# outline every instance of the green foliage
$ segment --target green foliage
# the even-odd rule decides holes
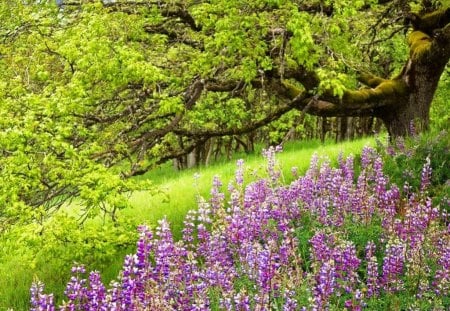
[[[91,104],[129,81],[145,75],[147,84],[162,80],[158,70],[145,60],[140,50],[129,50],[119,46],[120,37],[135,36],[136,30],[142,28],[142,22],[122,14],[115,15],[99,14],[98,7],[86,5],[79,15],[79,23],[74,23],[74,16],[61,17],[53,5],[39,6],[39,10],[33,13],[35,6],[9,2],[2,6],[2,15],[9,8],[15,19],[6,23],[3,42],[0,46],[0,53],[6,56],[0,59],[0,67],[4,74],[1,85],[0,134],[0,147],[2,151],[0,177],[5,182],[0,192],[0,231],[6,230],[9,225],[19,222],[42,221],[53,211],[76,195],[78,204],[89,206],[84,216],[95,218],[101,211],[114,217],[114,212],[128,205],[127,193],[139,189],[148,189],[149,185],[138,185],[131,180],[125,180],[96,159],[104,150],[103,144],[110,141],[116,131],[124,130],[116,125],[100,129],[97,125],[87,127],[77,116],[85,114],[92,108]],[[113,148],[122,153],[121,144],[114,144]],[[112,40],[117,40],[116,49],[112,44]],[[26,27],[30,31],[22,32],[22,27]],[[30,50],[28,44],[33,44],[34,48]]]
[[[400,138],[387,147],[380,144],[379,151],[384,152],[385,168],[393,182],[399,185],[407,184],[414,190],[420,189],[422,170],[427,158],[430,160],[430,165],[432,169],[431,182],[431,186],[429,190],[429,194],[433,199],[434,203],[448,209],[449,207],[448,201],[450,197],[450,185],[448,184],[450,179],[450,137],[447,131],[444,130],[440,132],[433,131],[405,139]]]
[[[402,310],[406,309],[423,310],[446,310],[446,304],[443,303],[443,299],[440,297],[436,297],[435,295],[429,294],[424,295],[419,299],[413,295],[403,294],[405,295],[386,294],[382,295],[382,296],[370,299],[367,304],[366,310],[376,311],[379,310]]]
[[[228,94],[222,93],[218,93],[216,94],[209,94],[202,103],[196,106],[193,110],[188,113],[189,118],[192,120],[190,127],[198,129],[207,129],[216,130],[228,126],[237,128],[242,127],[249,118],[246,102],[239,98],[229,98]],[[211,109],[212,106],[216,109]]]
[[[292,111],[282,116],[280,119],[279,119],[271,123],[270,126],[267,126],[268,130],[268,143],[271,145],[277,145],[281,143],[290,130],[295,129],[297,124],[297,121],[301,113],[297,111]]]
[[[357,224],[351,219],[346,219],[344,227],[346,229],[347,239],[353,242],[356,247],[356,250],[360,258],[364,257],[365,252],[365,248],[370,240],[378,244],[382,237],[382,232],[381,219],[374,217],[370,219],[370,223],[368,223],[364,226]]]
[[[443,74],[439,83],[439,87],[434,98],[430,113],[430,120],[434,128],[441,129],[443,130],[448,129],[448,125],[450,124],[450,119],[448,103],[448,99],[450,96],[450,76],[448,70]]]
[[[0,262],[1,260],[0,271],[1,278],[0,285],[3,289],[0,301],[0,309],[13,306],[18,310],[23,310],[28,308],[29,284],[36,278],[45,281],[51,289],[55,291],[57,300],[63,295],[64,285],[68,282],[70,268],[75,263],[84,263],[91,269],[105,272],[106,281],[116,276],[122,264],[118,259],[133,251],[136,237],[136,225],[121,217],[114,223],[108,220],[102,221],[98,219],[89,221],[80,226],[78,219],[61,212],[41,225],[35,224],[18,227],[2,235],[0,241]]]
[[[310,271],[311,264],[310,251],[310,241],[317,229],[319,229],[321,226],[320,222],[315,219],[310,215],[305,213],[305,215],[300,219],[300,223],[296,232],[296,237],[298,240],[298,247],[299,257],[301,258],[302,268],[303,271]]]
[[[35,255],[35,265],[41,266],[47,263],[51,260],[55,267],[67,270],[67,266],[74,262],[82,262],[88,265],[93,265],[104,266],[114,258],[121,249],[126,249],[133,245],[132,241],[135,237],[133,230],[135,226],[128,222],[122,221],[115,223],[109,222],[92,221],[81,226],[76,218],[63,215],[57,215],[41,228],[34,228],[34,236],[23,236],[24,241],[29,248],[40,250]],[[42,232],[37,235],[38,231]]]
[[[317,72],[319,76],[321,81],[319,87],[319,92],[324,93],[329,93],[331,92],[333,96],[338,96],[336,97],[342,98],[346,89],[346,83],[348,86],[348,76],[344,74],[332,71],[318,70]]]
[[[312,68],[318,61],[320,55],[317,47],[314,43],[312,26],[318,27],[317,23],[318,19],[314,18],[310,18],[309,14],[302,12],[296,12],[294,9],[292,20],[288,24],[288,30],[293,31],[293,37],[291,41],[293,52],[293,57],[300,65],[304,65],[308,68]]]

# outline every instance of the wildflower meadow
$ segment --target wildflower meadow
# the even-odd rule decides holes
[[[416,191],[408,185],[394,185],[383,171],[383,159],[373,148],[365,147],[360,159],[340,157],[336,168],[325,158],[313,157],[308,171],[300,177],[293,168],[294,180],[289,184],[285,184],[276,155],[280,148],[271,148],[263,152],[267,163],[263,176],[251,178],[243,160],[238,160],[234,181],[225,187],[217,176],[213,181],[209,199],[198,197],[198,208],[190,211],[185,219],[182,239],[177,241],[173,238],[169,222],[163,218],[154,230],[146,226],[140,226],[136,253],[125,257],[122,271],[115,280],[108,285],[102,283],[100,274],[95,271],[88,273],[81,264],[74,267],[62,302],[56,302],[53,295],[45,293],[44,285],[37,280],[31,287],[31,310],[286,310],[448,310],[450,306],[450,227],[445,208],[433,205],[428,193],[432,171],[428,157],[422,168],[420,188]]]

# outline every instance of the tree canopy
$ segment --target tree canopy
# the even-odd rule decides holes
[[[391,135],[404,135],[410,122],[418,117],[421,127],[426,128],[431,100],[450,55],[449,1],[357,0],[321,1],[273,0],[214,0],[208,1],[186,0],[84,0],[35,1],[9,0],[0,4],[0,134],[0,174],[3,184],[0,194],[0,227],[25,215],[38,219],[49,210],[57,208],[68,198],[76,197],[93,210],[111,211],[126,204],[126,194],[139,187],[128,177],[144,173],[156,165],[185,155],[214,137],[245,134],[262,127],[293,111],[321,116],[376,116],[383,120]]]

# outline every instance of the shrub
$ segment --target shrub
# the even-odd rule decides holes
[[[379,142],[378,146],[378,150],[383,157],[385,170],[389,175],[393,182],[397,184],[406,186],[402,190],[406,196],[408,192],[414,192],[419,191],[423,178],[429,178],[427,183],[431,184],[427,187],[427,194],[432,197],[435,205],[439,205],[443,208],[449,206],[450,194],[450,135],[445,129],[438,133],[432,132],[419,135],[414,135],[414,130],[412,127],[412,136],[406,139],[400,138],[389,144],[385,145]],[[425,164],[427,171],[422,170]],[[429,176],[423,175],[428,174]]]
[[[83,266],[74,267],[65,293],[67,298],[59,307],[63,310],[311,310],[338,309],[359,310],[364,307],[374,310],[414,308],[444,310],[450,307],[448,298],[450,287],[450,231],[445,226],[445,218],[426,195],[428,181],[424,177],[418,190],[405,197],[383,172],[382,157],[373,149],[365,148],[362,154],[360,175],[355,176],[352,156],[340,162],[337,168],[332,167],[327,159],[313,158],[306,174],[287,185],[282,184],[275,158],[275,148],[263,152],[268,162],[267,176],[245,185],[243,180],[244,164],[239,160],[235,181],[229,185],[226,196],[219,179],[215,177],[209,201],[199,198],[198,210],[189,211],[184,224],[183,237],[179,242],[173,239],[168,222],[163,218],[154,232],[145,226],[140,226],[136,253],[125,257],[122,273],[106,288],[96,271],[86,276]],[[55,310],[53,295],[44,293],[43,283],[35,282],[31,289],[31,310]]]

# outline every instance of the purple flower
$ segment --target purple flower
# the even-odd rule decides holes
[[[435,275],[433,283],[434,289],[437,294],[443,297],[449,296],[450,292],[450,236],[444,236],[439,240],[438,247],[439,251],[438,268]]]
[[[369,241],[366,247],[367,274],[366,284],[367,288],[367,296],[369,298],[378,294],[379,285],[378,284],[378,276],[379,278],[378,269],[378,265],[376,255],[375,257],[376,245],[371,241]]]
[[[67,296],[68,300],[65,306],[65,310],[84,310],[88,308],[87,303],[88,301],[86,284],[87,286],[87,280],[83,278],[83,274],[87,271],[85,270],[84,266],[80,265],[72,267],[72,276],[66,287],[65,294]]]
[[[333,251],[333,258],[335,262],[336,275],[340,280],[340,286],[344,291],[348,293],[353,292],[354,288],[357,286],[358,278],[356,271],[357,271],[360,265],[361,261],[356,254],[356,249],[352,242],[341,242]]]
[[[283,311],[293,311],[298,310],[298,304],[295,298],[295,291],[289,290],[285,290],[283,294],[284,303],[283,306]]]
[[[235,180],[237,185],[241,187],[243,186],[244,176],[244,161],[243,159],[239,159],[237,162],[237,169],[235,175]]]
[[[216,214],[219,209],[223,208],[225,195],[221,192],[222,183],[219,178],[218,176],[214,176],[213,181],[213,186],[210,193],[211,195],[210,202],[212,210],[213,210]]]
[[[331,259],[332,250],[332,246],[334,243],[334,237],[326,234],[322,232],[318,232],[311,238],[310,242],[312,246],[312,256],[315,261],[319,262],[323,262],[327,261]]]
[[[184,221],[184,226],[182,230],[183,238],[182,240],[187,248],[191,249],[195,248],[194,241],[195,227],[196,227],[195,223],[197,214],[195,210],[189,210],[187,214]]]
[[[329,299],[334,292],[337,285],[335,265],[333,260],[330,260],[323,263],[315,277],[315,285],[313,291],[313,296],[314,306],[320,310],[324,309],[325,306],[329,303]]]
[[[106,296],[106,291],[105,287],[101,281],[100,273],[96,272],[91,272],[89,276],[89,287],[86,293],[86,297],[88,302],[87,305],[88,310],[99,310],[104,307]]]
[[[273,182],[277,181],[280,177],[281,175],[281,171],[277,170],[276,165],[277,164],[275,154],[282,151],[282,146],[278,146],[274,147],[272,146],[268,148],[270,149],[264,149],[262,153],[263,157],[266,159],[267,163],[267,170],[270,178],[272,182]]]
[[[383,263],[382,280],[382,285],[383,289],[387,292],[394,292],[403,289],[403,281],[401,280],[401,276],[404,272],[405,258],[405,246],[399,241],[394,241],[387,244],[386,251]]]
[[[54,303],[53,300],[53,295],[51,294],[47,295],[43,293],[44,289],[44,284],[38,281],[37,282],[33,282],[33,283],[30,290],[31,298],[30,300],[31,304],[31,311],[54,311],[55,309]]]
[[[422,170],[421,176],[421,180],[420,189],[422,192],[424,191],[430,186],[431,182],[432,169],[430,159],[430,157],[428,156]]]
[[[246,311],[251,311],[250,299],[249,296],[243,293],[237,293],[234,297],[234,302],[235,308],[233,308],[233,310]]]
[[[365,169],[369,167],[369,165],[372,161],[375,151],[371,147],[365,146],[362,151],[361,160],[361,165],[363,169]]]

